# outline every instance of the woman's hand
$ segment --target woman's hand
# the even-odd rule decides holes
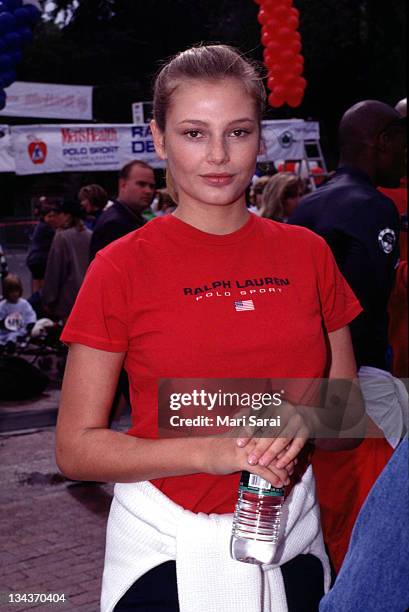
[[[236,444],[240,447],[245,449],[247,453],[247,459],[249,466],[256,466],[266,467],[272,465],[278,470],[289,468],[289,466],[294,466],[294,461],[311,436],[311,432],[313,428],[312,421],[314,417],[313,411],[306,407],[300,409],[295,407],[286,401],[280,409],[281,419],[283,423],[283,427],[279,432],[277,437],[241,437],[236,440]]]
[[[249,464],[248,459],[249,452],[254,453],[260,439],[248,439],[245,447],[238,446],[235,438],[219,436],[221,437],[213,437],[201,438],[197,441],[200,447],[200,471],[212,474],[218,474],[220,475],[233,473],[239,471],[247,471],[257,475],[266,480],[276,487],[287,486],[290,482],[290,477],[293,473],[296,460],[292,461],[286,461],[286,466],[279,468],[276,462],[281,460],[279,454],[271,461],[262,465],[258,464]]]

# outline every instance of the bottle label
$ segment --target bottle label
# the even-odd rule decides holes
[[[240,490],[265,495],[280,497],[284,496],[284,488],[278,488],[274,487],[267,481],[258,476],[245,471],[243,471],[241,476],[240,485]]]

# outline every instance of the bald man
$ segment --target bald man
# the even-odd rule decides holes
[[[407,98],[403,98],[396,104],[395,109],[399,114],[402,117],[406,118],[407,114]]]
[[[339,267],[360,301],[365,311],[350,324],[353,345],[358,367],[363,365],[387,369],[388,326],[387,305],[394,282],[395,270],[398,260],[399,217],[392,201],[377,190],[377,186],[397,188],[404,173],[405,159],[405,121],[395,109],[379,101],[367,100],[354,105],[342,117],[339,128],[340,164],[332,179],[317,190],[304,198],[289,222],[307,227],[325,238],[333,252]]]

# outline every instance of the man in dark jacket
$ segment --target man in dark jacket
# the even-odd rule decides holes
[[[155,192],[155,182],[154,173],[151,167],[143,161],[135,160],[125,165],[119,173],[119,188],[118,197],[112,205],[100,215],[95,225],[90,247],[90,259],[92,260],[98,251],[115,240],[144,225],[146,220],[141,213],[151,205]]]
[[[364,310],[350,325],[353,344],[358,367],[364,365],[387,370],[386,354],[388,343],[387,332],[388,328],[387,305],[394,282],[395,271],[398,261],[399,218],[393,202],[378,191],[376,186],[397,187],[404,173],[405,153],[405,122],[395,109],[381,102],[369,100],[355,105],[344,114],[339,127],[340,151],[340,164],[333,178],[314,192],[304,198],[289,222],[307,227],[324,237],[332,250],[341,271],[360,301]]]

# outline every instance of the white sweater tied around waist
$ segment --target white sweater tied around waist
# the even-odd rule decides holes
[[[282,534],[273,565],[257,566],[236,561],[230,558],[230,540],[232,525],[232,515],[196,513],[186,510],[171,500],[149,482],[116,484],[108,522],[105,561],[102,587],[101,612],[112,612],[118,602],[135,581],[153,568],[170,560],[176,560],[177,584],[180,612],[287,612],[286,596],[280,566],[300,554],[312,553],[323,563],[325,592],[330,586],[330,568],[323,541],[313,473],[310,465],[300,481],[295,485],[284,504],[282,519]]]

